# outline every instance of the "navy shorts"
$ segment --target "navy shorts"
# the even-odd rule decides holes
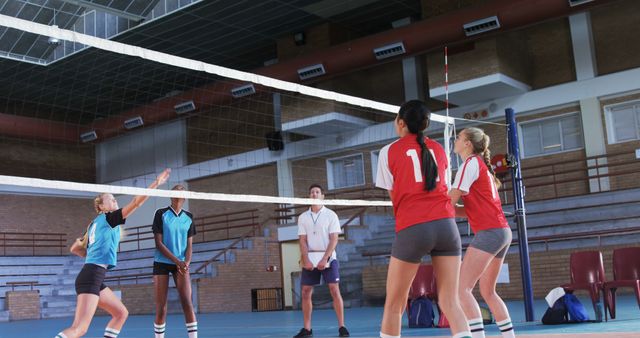
[[[302,269],[301,278],[301,285],[311,286],[320,285],[321,276],[325,284],[339,283],[340,278],[339,273],[339,263],[337,259],[330,262],[330,267],[323,270],[319,270],[315,268],[311,270]]]
[[[75,284],[76,294],[93,294],[99,296],[101,291],[107,287],[104,283],[105,278],[107,269],[103,267],[93,264],[85,264],[79,273],[76,279]]]

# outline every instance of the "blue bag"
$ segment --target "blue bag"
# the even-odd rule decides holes
[[[584,322],[589,320],[587,312],[585,308],[575,295],[571,294],[567,294],[563,297],[565,302],[569,316],[570,321],[575,322]]]
[[[434,314],[432,302],[428,299],[424,297],[420,297],[411,301],[410,305],[410,309],[408,313],[409,323],[409,328],[429,328],[434,327],[434,322],[435,314]]]

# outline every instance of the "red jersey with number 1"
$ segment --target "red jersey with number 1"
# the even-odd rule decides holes
[[[408,135],[384,147],[379,153],[376,182],[377,187],[392,191],[393,199],[392,201],[396,220],[396,233],[410,226],[441,219],[454,217],[455,213],[448,195],[447,178],[448,159],[442,146],[429,138],[425,137],[425,143],[438,166],[438,176],[435,189],[431,191],[425,190],[425,179],[423,173],[421,159],[421,149],[416,140],[416,135]]]
[[[464,208],[468,218],[469,223],[474,233],[484,230],[495,228],[508,228],[509,226],[503,212],[499,195],[494,180],[493,176],[489,171],[484,161],[478,155],[473,155],[466,159],[463,165],[456,174],[456,178],[452,187],[463,192],[462,198],[464,203]]]

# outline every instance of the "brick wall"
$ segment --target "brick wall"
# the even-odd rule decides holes
[[[497,55],[497,41],[494,37],[475,41],[473,49],[456,54],[450,53],[448,60],[449,66],[449,84],[456,83],[500,72],[500,61]],[[427,68],[429,88],[433,89],[444,85],[444,55],[443,48],[437,51],[427,54]]]
[[[252,310],[251,290],[259,288],[282,288],[280,246],[276,238],[273,236],[269,238],[259,237],[253,238],[253,246],[250,250],[235,250],[236,259],[235,263],[221,264],[217,266],[217,276],[213,278],[204,278],[197,281],[199,311],[204,313],[211,312],[239,312]],[[268,265],[277,266],[277,271],[273,272],[265,271]]]
[[[195,180],[189,182],[189,189],[193,191],[238,194],[249,194],[273,196],[278,196],[277,177],[276,165],[268,165],[261,167]],[[211,215],[221,214],[252,209],[260,209],[257,213],[258,218],[257,221],[263,222],[268,218],[274,216],[275,205],[270,204],[231,202],[222,202],[199,200],[190,200],[190,210],[196,218]],[[222,236],[226,236],[226,230],[224,233],[220,232],[210,232],[203,238],[207,241],[218,239]],[[248,228],[239,228],[230,230],[231,235],[242,235],[250,229]],[[212,227],[226,227],[226,224],[212,225]],[[237,215],[235,217],[243,217]]]
[[[266,147],[265,133],[274,130],[273,107],[271,93],[260,93],[244,99],[234,99],[231,104],[222,106],[201,107],[199,115],[187,119],[187,159],[189,164],[195,163],[249,151]]]
[[[21,176],[81,182],[95,182],[95,153],[93,144],[86,145],[55,143],[51,143],[27,139],[22,139],[0,136],[0,146],[3,150],[3,159],[0,163],[0,173],[7,175]]]
[[[613,250],[617,248],[628,247],[628,246],[615,246],[583,248],[570,250],[560,250],[530,253],[532,284],[535,299],[539,299],[544,297],[551,289],[570,282],[569,258],[572,252],[582,251],[599,250],[603,253],[604,267],[607,280],[612,280],[612,258]],[[369,302],[378,302],[385,296],[387,265],[365,267],[363,271],[363,291]],[[496,290],[502,298],[510,300],[523,300],[519,254],[511,253],[506,258],[505,263],[508,263],[509,268],[510,284],[497,284]],[[474,291],[477,299],[481,299],[477,285]],[[578,291],[577,294],[586,294],[586,291]]]
[[[543,88],[558,84],[574,81],[576,78],[569,24],[568,19],[562,18],[551,21],[542,23],[525,29],[524,32],[527,37],[527,43],[529,47],[531,64],[532,80],[530,84],[533,89]]]
[[[5,232],[50,233],[66,233],[66,244],[70,245],[76,237],[82,235],[90,221],[96,216],[91,199],[62,198],[20,195],[0,195],[0,212],[3,216],[0,220],[0,231]],[[31,248],[14,248],[11,255],[31,254]],[[59,249],[52,249],[42,248],[35,252],[42,254],[59,254]],[[69,252],[64,248],[64,254]]]
[[[37,290],[31,291],[10,291],[6,292],[6,308],[9,312],[10,320],[40,319],[40,296]]]
[[[388,269],[388,265],[376,265],[372,266],[363,267],[362,276],[363,295],[367,304],[376,304],[383,303],[386,295],[386,282]]]
[[[138,285],[111,285],[110,288],[115,291],[121,291],[121,300],[131,315],[155,314],[156,309],[155,306],[155,291],[153,284],[142,284]],[[96,314],[99,315],[108,315],[107,312],[99,308]]]
[[[591,10],[592,31],[595,44],[596,59],[598,71],[600,75],[616,72],[628,69],[640,67],[640,58],[637,57],[640,52],[640,31],[636,28],[640,26],[640,15],[636,14],[640,12],[640,2],[633,0],[627,0],[623,1],[617,1]]]
[[[357,70],[343,75],[321,81],[317,84],[318,88],[330,90],[345,94],[397,105],[404,103],[404,87],[402,65],[402,61],[392,61],[390,62],[382,63],[371,68],[361,70]],[[419,57],[418,62],[423,62],[425,58]],[[420,88],[420,91],[425,92],[426,88]]]
[[[295,196],[304,197],[308,196],[308,187],[312,184],[317,183],[323,186],[327,193],[340,193],[340,191],[348,190],[369,188],[373,187],[373,180],[371,152],[381,149],[385,145],[376,145],[347,151],[334,153],[326,156],[294,161],[292,165],[294,182],[294,186]],[[365,185],[342,189],[329,190],[328,186],[327,167],[327,159],[359,154],[363,155],[363,160],[365,179]]]
[[[429,18],[444,14],[452,11],[471,6],[487,4],[490,0],[460,0],[456,1],[444,0],[421,0],[422,12],[422,18]]]
[[[305,44],[299,46],[295,44],[294,35],[296,32],[281,38],[277,39],[277,55],[280,62],[285,61],[315,51],[328,48],[329,47],[346,41],[350,38],[354,38],[353,34],[338,25],[328,23],[324,23],[317,26],[311,27],[303,31],[305,38]]]
[[[449,80],[451,84],[499,72],[525,83],[536,89],[576,80],[575,70],[568,19],[564,18],[538,24],[521,30],[504,33],[496,36],[479,40],[474,43],[475,47],[470,50],[449,55]],[[429,79],[429,88],[435,88],[444,85],[443,50],[427,54],[427,60]]]

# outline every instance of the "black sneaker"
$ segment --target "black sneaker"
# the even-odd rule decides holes
[[[339,337],[350,337],[349,331],[348,331],[346,327],[343,326],[339,328]]]
[[[307,328],[302,328],[297,335],[296,335],[292,338],[314,337],[313,336],[312,329],[310,330],[305,329]]]

